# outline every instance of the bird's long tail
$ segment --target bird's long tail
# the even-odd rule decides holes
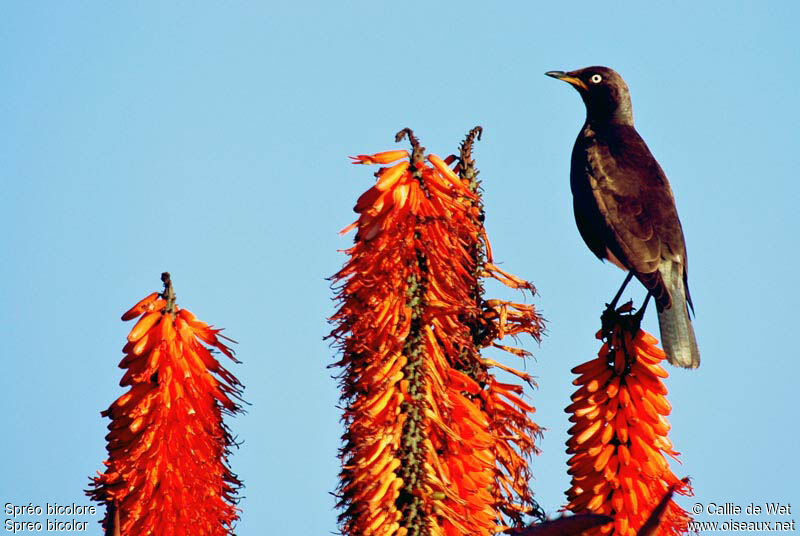
[[[662,346],[667,356],[668,361],[673,365],[686,368],[697,368],[700,363],[699,352],[686,301],[686,292],[680,265],[676,263],[669,263],[673,265],[667,270],[660,270],[665,284],[669,289],[672,300],[671,306],[658,312]]]

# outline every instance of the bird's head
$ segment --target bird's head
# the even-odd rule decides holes
[[[567,72],[561,71],[548,71],[546,75],[569,83],[579,92],[586,106],[587,112],[587,120],[591,123],[613,122],[633,125],[633,117],[629,91],[625,82],[617,72],[607,67],[594,66]]]

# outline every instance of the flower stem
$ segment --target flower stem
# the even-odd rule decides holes
[[[173,287],[170,274],[169,272],[163,272],[161,275],[161,280],[164,285],[164,289],[162,296],[167,302],[164,312],[171,314],[174,316],[176,312],[176,296]]]

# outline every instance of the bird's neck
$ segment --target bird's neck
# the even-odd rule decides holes
[[[596,128],[601,128],[606,125],[613,126],[634,126],[634,120],[630,98],[626,95],[622,95],[616,101],[599,103],[595,102],[585,102],[587,111],[586,123]]]

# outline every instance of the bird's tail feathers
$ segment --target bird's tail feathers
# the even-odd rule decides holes
[[[689,316],[687,304],[685,283],[678,270],[661,270],[664,282],[669,289],[672,300],[671,307],[662,309],[658,314],[662,345],[669,362],[673,365],[685,368],[697,368],[700,363],[700,357],[695,335]]]

